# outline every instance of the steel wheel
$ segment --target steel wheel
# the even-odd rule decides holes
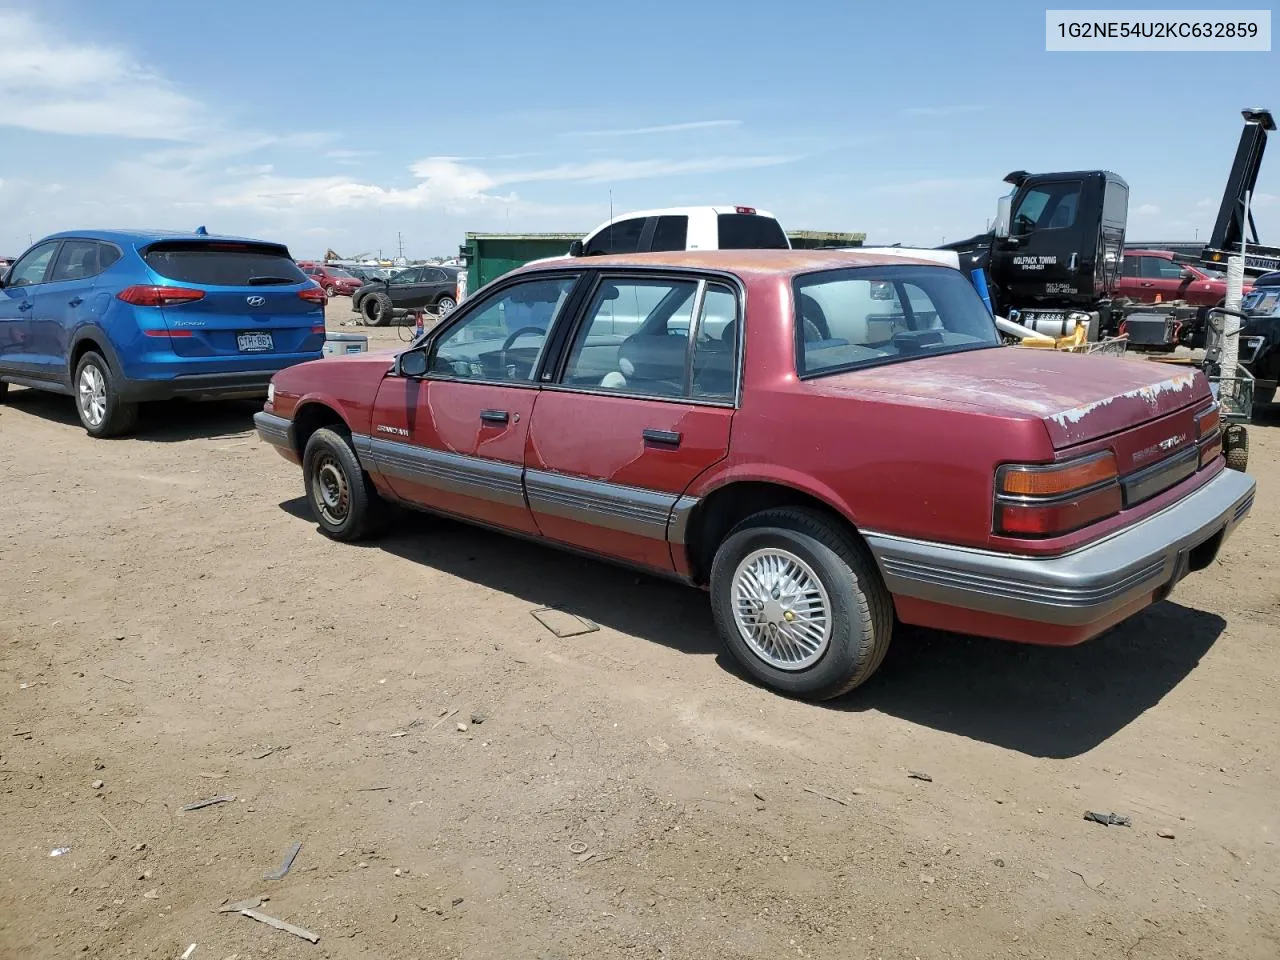
[[[350,489],[346,475],[336,458],[328,452],[323,452],[316,460],[313,468],[314,472],[313,497],[317,511],[329,522],[336,525],[342,524],[347,517],[351,506]]]
[[[106,392],[106,382],[101,370],[95,364],[88,364],[82,369],[78,384],[77,400],[82,419],[90,426],[94,428],[100,427],[106,416],[107,401]]]
[[[796,671],[810,667],[821,658],[829,646],[832,630],[832,607],[826,589],[813,569],[795,554],[778,548],[766,548],[749,553],[739,563],[732,577],[732,608],[736,627],[751,651],[767,664],[779,670]]]

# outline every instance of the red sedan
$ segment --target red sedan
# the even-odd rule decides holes
[[[1171,302],[1181,300],[1197,306],[1213,307],[1223,303],[1226,295],[1226,283],[1224,278],[1209,274],[1199,267],[1176,261],[1172,252],[1151,250],[1126,250],[1123,259],[1122,275],[1118,284],[1119,295],[1141,303]],[[1245,289],[1250,290],[1252,285],[1246,282]]]
[[[305,262],[300,262],[299,267],[325,291],[326,296],[331,298],[338,295],[350,296],[365,282],[342,268],[321,264]]]
[[[898,622],[1036,643],[1078,644],[1166,596],[1184,575],[1206,568],[1253,504],[1254,482],[1223,465],[1218,409],[1202,376],[1131,361],[1002,347],[991,317],[965,277],[949,267],[853,253],[769,250],[647,254],[553,261],[516,271],[485,288],[407,350],[306,363],[276,374],[267,407],[254,418],[261,436],[302,469],[309,504],[323,532],[342,541],[371,535],[391,502],[453,516],[684,580],[708,590],[716,626],[732,654],[760,681],[788,694],[827,699],[861,684],[880,664]]]

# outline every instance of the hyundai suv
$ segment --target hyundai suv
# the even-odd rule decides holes
[[[177,398],[202,399],[264,397],[273,374],[293,364],[321,357],[325,337],[324,292],[300,271],[284,245],[205,234],[80,231],[51,235],[23,253],[0,283],[0,402],[11,383],[73,396],[83,428],[94,437],[121,435],[133,427],[139,402]]]

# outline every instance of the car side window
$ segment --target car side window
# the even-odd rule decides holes
[[[498,291],[476,306],[445,332],[433,349],[429,369],[433,376],[491,381],[529,381],[533,376],[548,338],[547,334],[559,315],[577,280],[576,275],[527,280]]]
[[[712,283],[706,288],[694,338],[692,395],[696,398],[710,400],[733,400],[737,377],[741,324],[736,295],[729,287]]]
[[[101,272],[104,268],[100,261],[102,245],[94,240],[65,240],[58,255],[49,278],[51,282],[79,280],[95,276]]]
[[[561,382],[570,386],[670,398],[688,397],[689,339],[697,282],[692,280],[661,279],[603,278],[593,295],[585,320],[576,335]]]
[[[1123,258],[1122,275],[1128,277],[1136,277],[1140,275],[1140,262],[1141,258],[1132,256],[1126,256]]]
[[[686,249],[689,216],[682,215],[676,216],[670,215],[658,217],[650,247],[651,251],[682,251]]]
[[[444,282],[446,278],[444,272],[437,268],[423,268],[422,273],[422,282],[427,283],[435,283]]]
[[[391,285],[399,285],[416,283],[420,274],[420,270],[414,269],[406,269],[392,277],[390,281]]]
[[[1014,236],[1024,235],[1036,229],[1053,229],[1069,227],[1074,224],[1082,185],[1079,181],[1066,181],[1057,183],[1049,183],[1029,189],[1022,199],[1012,221],[1011,231]]]
[[[38,245],[17,261],[9,271],[6,278],[6,287],[28,286],[44,282],[50,263],[59,245],[59,241],[49,241]]]
[[[1151,279],[1178,279],[1181,275],[1181,266],[1170,260],[1156,257],[1142,257],[1141,273],[1144,278]]]
[[[621,221],[604,228],[587,243],[584,254],[590,256],[616,253],[620,254],[637,252],[646,219],[642,217]]]

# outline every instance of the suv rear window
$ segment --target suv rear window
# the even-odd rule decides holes
[[[741,249],[789,249],[789,242],[778,221],[770,217],[750,214],[719,214],[718,219],[718,230],[719,248],[724,250]]]
[[[144,253],[144,259],[155,272],[168,279],[210,286],[241,286],[302,284],[308,279],[290,257],[286,248],[271,244],[200,242],[180,241],[151,244]]]

